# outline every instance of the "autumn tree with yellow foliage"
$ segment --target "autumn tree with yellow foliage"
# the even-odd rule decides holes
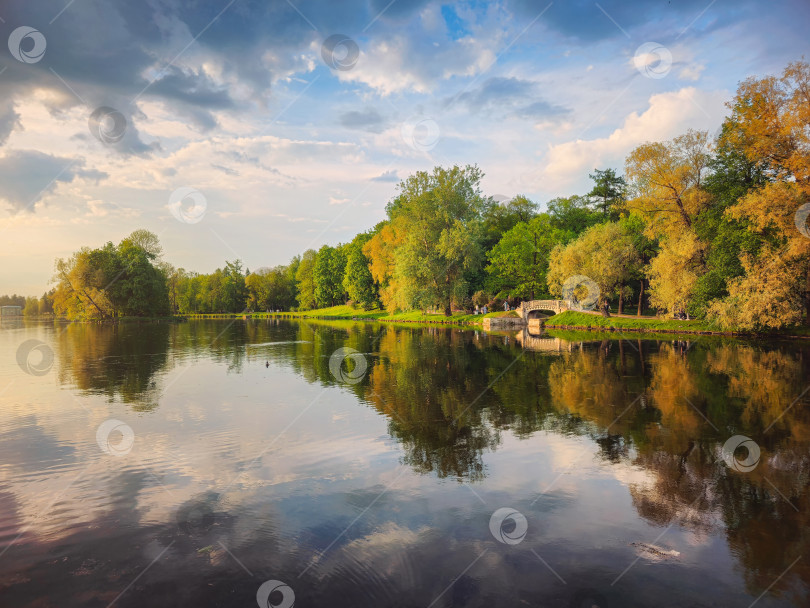
[[[730,217],[748,220],[751,229],[765,238],[767,243],[758,258],[744,258],[745,275],[729,284],[729,298],[712,306],[711,314],[722,325],[748,329],[775,328],[800,323],[805,309],[804,323],[810,326],[810,232],[801,211],[810,200],[810,64],[803,61],[790,64],[780,77],[750,78],[741,84],[733,101],[728,104],[732,111],[723,134],[724,143],[739,152],[762,169],[769,180],[762,186],[751,190],[726,212]]]
[[[650,280],[650,303],[656,308],[676,312],[684,310],[699,275],[705,270],[704,259],[705,246],[693,231],[694,220],[710,203],[710,197],[703,186],[711,158],[711,145],[707,131],[690,131],[670,141],[645,143],[633,150],[626,160],[626,172],[630,182],[633,196],[627,203],[627,210],[640,216],[645,222],[645,233],[651,238],[660,239],[661,253],[652,260],[647,273]]]

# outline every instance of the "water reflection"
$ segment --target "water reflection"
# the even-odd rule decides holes
[[[75,325],[53,332],[60,384],[82,396],[99,396],[139,416],[132,422],[139,439],[163,455],[118,469],[98,469],[93,480],[105,487],[94,512],[93,529],[122,526],[121,541],[143,548],[135,564],[120,554],[106,559],[126,576],[170,546],[195,556],[222,580],[246,575],[228,551],[255,557],[264,573],[306,581],[313,600],[330,596],[394,606],[404,593],[425,606],[477,556],[477,511],[440,506],[452,488],[435,482],[471,488],[482,512],[521,500],[541,518],[560,517],[560,544],[538,548],[601,584],[595,593],[626,606],[655,596],[653,582],[672,584],[685,575],[657,570],[626,591],[611,585],[617,564],[636,551],[625,542],[592,558],[581,518],[599,514],[600,475],[619,476],[629,505],[642,522],[659,531],[678,530],[707,551],[695,553],[693,568],[723,570],[716,562],[731,561],[714,592],[697,586],[692,599],[716,592],[741,569],[744,586],[738,598],[749,602],[767,590],[763,605],[803,605],[810,583],[810,568],[800,556],[809,554],[810,396],[802,392],[810,381],[809,345],[798,343],[767,344],[720,340],[594,340],[586,335],[485,334],[444,328],[339,322],[270,320],[110,326]],[[27,525],[37,529],[39,519],[24,515],[26,503],[45,508],[25,487],[58,461],[82,460],[73,453],[87,446],[49,427],[47,416],[35,412],[3,420],[1,453],[7,474],[0,488],[0,499],[8,508],[0,538],[6,546]],[[437,605],[476,605],[497,591],[506,606],[539,598],[562,602],[583,592],[579,585],[540,592],[530,580],[504,590],[502,583],[480,576],[463,578]],[[28,573],[2,564],[12,574],[0,581],[23,604],[37,596],[34,586],[14,582],[55,575],[32,541],[14,549]],[[761,448],[761,461],[751,473],[736,472],[724,462],[721,447],[733,434],[751,437]],[[345,384],[330,371],[330,356],[344,346],[363,354],[369,366],[360,382]],[[79,532],[80,513],[58,535],[74,534],[84,556],[90,547],[102,555],[103,535]],[[251,418],[234,417],[242,390],[251,399],[264,394],[268,401],[251,404]],[[396,442],[391,451],[356,404],[385,420],[386,440]],[[509,577],[524,567],[508,561],[487,561],[489,571]],[[78,572],[93,572],[102,561],[79,562],[71,553],[69,587]],[[525,469],[527,446],[559,461],[538,460],[537,470]],[[155,587],[181,603],[198,595],[179,596],[167,576]],[[413,475],[407,494],[395,490],[403,470]],[[521,463],[517,482],[506,473],[501,460]],[[465,548],[469,558],[445,555],[447,544]],[[592,537],[608,544],[614,535],[602,529]],[[568,451],[562,456],[543,451],[552,445]],[[313,387],[311,393],[293,384],[298,379]],[[325,390],[330,410],[318,410]],[[185,561],[172,576],[191,572]],[[623,493],[614,491],[605,501],[620,501]],[[563,489],[568,475],[578,490]],[[220,587],[221,605],[232,605]],[[48,532],[36,541],[48,548]],[[300,433],[288,442],[286,428]],[[357,580],[337,576],[348,569]],[[586,486],[597,497],[583,498]]]
[[[148,411],[158,406],[159,394],[154,375],[165,368],[168,362],[170,326],[166,324],[150,324],[146,332],[141,325],[104,325],[72,324],[58,333],[59,371],[60,383],[73,385],[83,392],[106,395],[110,400],[118,398],[140,411]]]

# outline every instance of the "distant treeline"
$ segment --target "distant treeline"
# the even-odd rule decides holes
[[[162,261],[156,236],[141,229],[116,246],[79,250],[70,259],[57,261],[52,296],[54,312],[72,317],[150,316],[173,313],[202,313],[310,309],[348,303],[364,308],[470,310],[473,306],[561,296],[563,285],[572,277],[588,277],[601,297],[623,310],[631,300],[638,315],[647,307],[666,314],[680,313],[741,329],[777,328],[808,321],[810,310],[810,132],[810,65],[804,61],[788,65],[781,77],[752,78],[741,83],[717,139],[711,139],[707,132],[690,130],[670,141],[642,143],[626,159],[624,177],[612,169],[595,170],[590,193],[549,200],[544,210],[523,195],[502,203],[482,194],[480,185],[483,174],[477,166],[438,168],[413,174],[399,184],[397,195],[386,205],[387,219],[346,243],[303,252],[287,265],[250,272],[237,260],[210,274],[187,272]]]
[[[46,292],[39,298],[33,297],[19,296],[15,294],[11,295],[4,295],[0,296],[0,306],[19,306],[22,310],[24,315],[29,316],[33,316],[49,314],[53,314],[52,290],[50,293]]]

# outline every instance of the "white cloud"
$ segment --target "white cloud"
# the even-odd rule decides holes
[[[705,69],[705,65],[697,63],[691,63],[680,70],[678,77],[683,80],[687,80],[696,81],[700,79],[702,73]]]
[[[622,126],[616,129],[606,137],[588,140],[579,139],[549,146],[538,180],[546,188],[560,188],[569,185],[595,167],[609,166],[622,167],[625,156],[635,147],[647,141],[666,140],[678,135],[690,128],[715,130],[725,114],[724,102],[730,97],[727,91],[708,92],[689,87],[673,92],[657,94],[650,97],[648,109],[642,113],[633,112],[626,117]]]
[[[504,36],[497,24],[492,24],[489,28],[457,40],[443,40],[429,47],[421,36],[397,35],[384,37],[369,43],[361,51],[356,65],[350,70],[337,73],[340,80],[346,82],[357,82],[365,84],[384,96],[402,92],[430,93],[439,82],[462,76],[476,76],[487,71],[495,64],[498,52],[503,44]]]

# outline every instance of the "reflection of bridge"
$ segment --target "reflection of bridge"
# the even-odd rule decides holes
[[[537,311],[548,311],[557,314],[565,311],[571,308],[570,303],[564,300],[533,300],[522,302],[518,310],[520,315],[524,320],[528,320],[530,313]]]
[[[518,343],[525,349],[540,352],[556,352],[571,351],[576,345],[572,342],[553,337],[540,335],[534,335],[525,329],[515,335]],[[581,342],[579,346],[581,349]]]

